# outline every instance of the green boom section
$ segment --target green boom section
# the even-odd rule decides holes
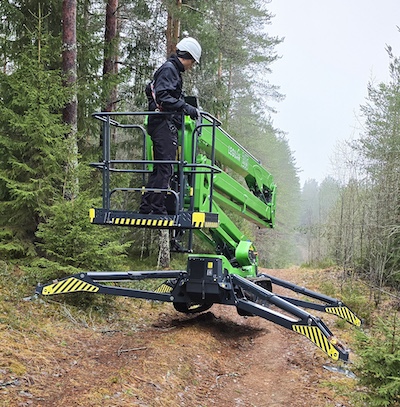
[[[214,188],[208,192],[222,206],[240,213],[249,220],[263,227],[274,227],[275,219],[276,195],[276,186],[270,173],[262,166],[260,161],[256,158],[220,127],[203,117],[201,124],[196,127],[195,123],[187,117],[185,124],[185,140],[179,144],[183,145],[183,158],[188,163],[194,163],[205,166],[197,168],[197,173],[202,173],[207,165],[217,169],[213,174],[213,180],[209,179],[203,174],[197,174],[195,184],[197,189],[195,194],[197,207],[202,210],[207,208],[201,204],[205,201],[203,195],[207,194],[207,189]],[[188,166],[186,171],[192,171],[192,167]],[[199,189],[203,191],[199,194]],[[228,167],[231,171],[227,172]]]
[[[275,201],[276,187],[270,173],[262,167],[260,161],[257,159],[223,130],[203,117],[202,125],[195,126],[193,121],[186,120],[185,140],[183,140],[183,159],[188,163],[194,162],[199,166],[194,169],[190,168],[189,172],[194,170],[194,177],[192,181],[193,209],[200,212],[208,212],[217,213],[219,218],[219,226],[211,229],[207,232],[203,229],[195,230],[196,234],[238,265],[231,272],[244,276],[254,277],[257,273],[257,252],[253,245],[237,226],[228,214],[233,212],[261,227],[274,227],[275,217]],[[206,167],[214,170],[205,171]]]
[[[201,127],[201,133],[198,139],[198,149],[205,152],[209,157],[213,144],[215,153],[215,161],[226,167],[230,168],[234,173],[239,175],[243,178],[247,188],[243,187],[224,171],[215,175],[215,187],[225,196],[234,201],[241,200],[240,209],[232,204],[232,209],[238,210],[242,213],[246,214],[246,209],[249,213],[254,212],[255,216],[248,219],[256,222],[261,221],[261,226],[274,226],[275,216],[276,194],[276,186],[270,173],[262,166],[260,161],[256,158],[221,128],[212,124],[207,118],[203,118],[203,123]]]
[[[186,116],[184,140],[179,130],[179,150],[186,164],[182,171],[187,174],[191,173],[195,175],[194,179],[191,184],[195,191],[189,189],[185,196],[188,203],[190,196],[194,196],[194,210],[207,212],[210,208],[210,196],[224,208],[228,208],[239,213],[250,221],[262,227],[274,227],[275,221],[276,195],[276,186],[270,173],[262,166],[261,162],[250,153],[219,126],[215,124],[215,119],[212,121],[203,116],[201,124],[195,122]],[[152,142],[148,136],[147,149],[148,159],[152,159]],[[149,168],[153,168],[150,163]],[[227,172],[228,167],[231,171]]]

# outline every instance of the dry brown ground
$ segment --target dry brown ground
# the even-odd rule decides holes
[[[272,407],[277,406],[304,407],[351,406],[345,398],[337,396],[326,383],[336,381],[351,380],[324,370],[323,365],[329,362],[325,355],[305,338],[259,318],[247,318],[239,316],[233,307],[214,305],[210,311],[203,314],[190,316],[177,313],[170,304],[155,305],[150,302],[120,298],[117,303],[125,316],[132,309],[132,318],[130,323],[111,315],[105,324],[99,324],[94,317],[68,314],[68,308],[40,302],[4,301],[0,313],[0,406],[73,407],[77,406],[204,407]],[[268,270],[271,274],[303,284],[304,270]],[[15,323],[5,323],[5,314],[14,313]],[[30,324],[29,320],[35,321],[39,313],[39,323]],[[59,316],[53,311],[59,307]]]

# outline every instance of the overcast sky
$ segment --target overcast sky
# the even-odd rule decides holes
[[[268,9],[275,15],[268,29],[270,34],[286,38],[276,49],[281,59],[272,65],[273,73],[268,77],[271,83],[280,87],[280,91],[286,96],[284,101],[273,105],[279,112],[273,115],[273,125],[286,133],[300,172],[301,187],[307,179],[315,178],[320,183],[326,176],[335,173],[330,161],[338,142],[352,138],[359,132],[359,106],[365,103],[368,81],[387,82],[389,78],[389,59],[385,49],[386,44],[392,46],[395,55],[400,56],[400,33],[397,28],[400,24],[400,0],[272,0]]]

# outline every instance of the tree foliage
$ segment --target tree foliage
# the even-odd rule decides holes
[[[33,264],[37,271],[38,267],[56,270],[59,266],[75,268],[75,272],[82,270],[100,270],[98,271],[124,269],[126,266],[125,262],[127,251],[132,243],[128,238],[122,239],[121,230],[110,228],[105,229],[91,224],[88,220],[88,205],[96,203],[85,193],[81,193],[78,198],[72,201],[61,201],[51,207],[46,220],[39,225],[36,235],[38,239],[36,245],[39,256]]]
[[[400,380],[399,376],[400,366],[400,351],[399,318],[395,312],[392,317],[385,320],[380,319],[369,335],[359,332],[357,343],[357,350],[360,357],[357,363],[357,374],[360,384],[364,390],[358,393],[356,398],[368,403],[367,405],[373,407],[386,407],[384,406],[396,407],[400,406]]]
[[[269,36],[267,28],[272,18],[265,5],[255,0],[238,0],[233,2],[228,0],[220,0],[212,2],[188,1],[182,7],[182,32],[186,32],[199,39],[203,49],[202,60],[199,68],[189,77],[188,88],[197,90],[201,106],[227,123],[235,116],[240,115],[241,100],[245,97],[251,97],[253,111],[262,107],[261,111],[266,111],[269,99],[280,97],[275,87],[265,80],[265,76],[271,69],[271,65],[277,58],[275,47],[280,43],[281,39]],[[262,77],[259,72],[263,73]]]
[[[60,111],[67,99],[67,93],[62,84],[60,72],[46,69],[43,62],[39,62],[36,48],[31,47],[25,49],[11,74],[0,73],[0,91],[2,96],[0,100],[0,153],[2,157],[0,164],[0,223],[2,227],[2,236],[0,250],[5,258],[24,256],[34,254],[34,234],[46,211],[62,197],[64,180],[63,175],[63,167],[67,153],[63,140],[67,130],[61,119]],[[45,49],[41,47],[42,61],[44,60]]]
[[[400,122],[399,118],[400,100],[400,60],[387,48],[391,62],[389,68],[391,80],[387,83],[381,83],[375,86],[369,83],[367,103],[362,107],[362,112],[365,119],[365,132],[351,146],[359,155],[358,168],[359,178],[353,180],[347,184],[346,189],[352,188],[353,193],[348,195],[343,205],[348,213],[347,224],[352,227],[352,235],[346,238],[347,244],[351,236],[353,254],[352,265],[369,277],[372,282],[380,286],[387,283],[395,283],[399,281],[400,254],[399,250],[400,180]],[[353,209],[350,213],[347,209],[351,204]]]
[[[400,237],[399,220],[400,216],[400,62],[388,46],[390,82],[368,85],[368,96],[361,110],[364,120],[364,128],[358,139],[348,142],[346,148],[340,152],[340,161],[346,165],[335,185],[331,185],[329,197],[330,205],[323,214],[319,187],[315,188],[315,198],[308,203],[307,210],[314,215],[305,230],[313,245],[313,253],[311,258],[330,259],[347,270],[354,270],[379,287],[386,284],[398,285],[400,281],[399,267],[400,263],[399,241]],[[302,193],[306,200],[307,187]]]

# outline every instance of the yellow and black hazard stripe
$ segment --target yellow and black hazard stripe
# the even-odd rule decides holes
[[[81,280],[75,277],[71,277],[64,280],[54,283],[48,285],[44,287],[43,286],[42,295],[51,295],[64,293],[83,292],[89,292],[93,293],[99,291],[99,287]]]
[[[203,212],[193,212],[192,215],[192,223],[193,227],[197,228],[201,228],[204,227],[205,223],[206,214]]]
[[[122,218],[112,218],[111,223],[116,225],[135,226],[159,227],[172,227],[177,226],[173,219],[158,219],[140,218],[136,219],[132,218],[126,218],[120,217]]]
[[[94,220],[96,216],[96,212],[94,208],[90,208],[89,213],[90,222],[93,223]]]
[[[144,227],[155,228],[186,228],[190,229],[209,228],[215,228],[219,227],[218,213],[206,212],[198,212],[184,211],[178,214],[172,215],[162,215],[158,216],[155,214],[144,215],[134,212],[119,211],[91,208],[89,212],[90,223],[124,226]]]
[[[333,360],[337,361],[339,358],[339,353],[337,349],[333,345],[330,341],[323,333],[319,327],[315,326],[293,325],[292,328],[294,331],[305,336],[310,340],[318,347],[331,357]]]
[[[156,294],[157,293],[171,293],[173,289],[174,288],[165,283],[164,283],[155,289]]]
[[[145,217],[143,218],[137,218],[115,217],[111,218],[111,223],[115,225],[131,226],[152,227],[178,227],[178,222],[181,226],[186,224],[186,227],[199,228],[215,228],[219,226],[218,220],[218,216],[212,216],[215,214],[210,214],[202,212],[193,212],[190,217],[185,220],[183,218],[178,221],[175,219],[167,218],[169,219],[157,219]]]
[[[361,321],[348,307],[344,306],[339,306],[341,307],[326,307],[325,310],[326,313],[334,314],[354,325],[358,327],[361,326]]]
[[[192,226],[195,228],[204,228],[202,227],[211,228],[217,228],[219,225],[218,214],[201,212],[193,212],[192,215]]]

